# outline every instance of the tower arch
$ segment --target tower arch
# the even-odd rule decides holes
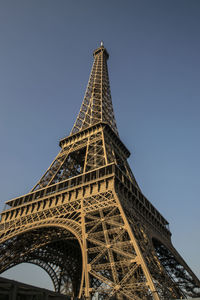
[[[77,296],[82,287],[84,273],[83,260],[82,242],[78,233],[73,228],[69,226],[69,222],[66,221],[62,223],[57,221],[47,223],[49,224],[42,223],[26,226],[23,231],[13,233],[9,238],[5,239],[3,244],[0,239],[1,263],[0,272],[3,272],[15,266],[25,262],[37,265],[46,271],[50,277],[53,283],[56,292],[64,293],[70,296]]]
[[[26,262],[18,263],[10,268],[6,271],[2,273],[0,278],[16,279],[16,281],[36,287],[42,288],[54,291],[56,291],[54,282],[56,282],[51,275],[50,277],[49,271],[44,267],[40,264],[36,262],[34,262],[28,261],[30,262]]]

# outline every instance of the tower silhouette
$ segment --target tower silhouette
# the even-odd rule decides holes
[[[111,97],[107,65],[108,53],[103,44],[93,52],[94,60],[88,84],[81,108],[72,130],[69,136],[60,140],[61,150],[46,172],[29,193],[6,202],[7,208],[1,213],[0,232],[0,273],[18,264],[25,262],[33,263],[41,267],[48,273],[52,280],[56,291],[68,295],[82,299],[121,299],[150,300],[173,299],[190,296],[194,297],[200,295],[200,283],[198,279],[172,245],[167,221],[142,193],[130,168],[127,159],[130,155],[129,151],[120,139],[114,116]]]

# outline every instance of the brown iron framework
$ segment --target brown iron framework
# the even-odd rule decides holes
[[[107,66],[108,53],[103,45],[93,52],[94,60],[89,81],[79,114],[70,135],[60,141],[61,150],[47,171],[29,193],[6,202],[7,208],[1,213],[0,232],[0,273],[22,262],[27,262],[35,264],[41,267],[48,273],[52,280],[56,291],[82,299],[113,299],[158,300],[200,296],[200,283],[198,279],[172,245],[168,222],[148,200],[142,193],[128,164],[127,159],[130,153],[119,137],[113,112]]]

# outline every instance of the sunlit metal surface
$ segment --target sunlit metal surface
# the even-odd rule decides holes
[[[30,193],[6,202],[7,208],[1,213],[0,234],[0,271],[2,272],[22,262],[28,262],[33,263],[41,267],[50,275],[56,291],[72,297],[77,297],[87,299],[125,299],[146,300],[173,299],[200,296],[200,284],[198,279],[172,245],[170,232],[167,221],[142,193],[127,162],[130,152],[120,140],[113,112],[107,67],[108,53],[102,43],[100,47],[94,51],[94,62],[85,96],[78,116],[70,135],[60,141],[61,150],[46,172],[34,187]]]

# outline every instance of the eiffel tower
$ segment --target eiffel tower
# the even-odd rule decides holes
[[[115,299],[154,300],[183,298],[200,296],[200,282],[183,259],[172,245],[168,222],[143,194],[127,162],[130,152],[120,139],[113,111],[107,66],[109,55],[102,42],[100,47],[93,52],[94,60],[88,84],[81,108],[70,135],[60,140],[61,150],[46,172],[29,193],[6,202],[7,208],[1,213],[0,232],[0,273],[23,262],[31,263],[39,266],[47,272],[52,280],[55,291],[66,294],[74,299]]]

